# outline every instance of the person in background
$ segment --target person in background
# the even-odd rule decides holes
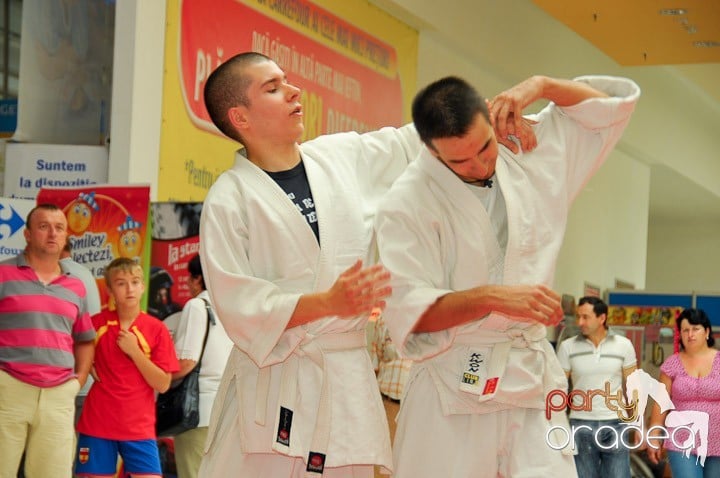
[[[377,375],[378,384],[381,394],[396,402],[401,400],[412,362],[399,356],[396,348],[391,339],[381,311],[377,311],[377,317],[373,324],[372,359]]]
[[[666,387],[676,411],[687,411],[704,412],[709,415],[708,432],[706,447],[706,458],[699,457],[698,446],[702,445],[696,433],[696,440],[686,454],[679,447],[689,436],[687,429],[675,431],[675,427],[665,423],[668,411],[662,412],[658,405],[654,403],[650,426],[664,426],[672,439],[664,439],[664,448],[667,452],[673,477],[684,478],[713,478],[720,477],[720,355],[714,347],[715,342],[709,317],[702,309],[684,309],[676,320],[676,326],[680,339],[680,351],[667,358],[660,368],[660,382]],[[662,453],[661,440],[651,436],[658,436],[659,430],[652,430],[648,439],[648,456],[653,463],[659,463]]]
[[[180,434],[174,437],[175,450],[175,459],[179,478],[196,478],[201,464],[205,441],[207,437],[211,409],[217,393],[220,381],[232,347],[232,343],[225,332],[221,323],[214,318],[214,314],[209,316],[210,297],[206,289],[199,255],[194,255],[188,263],[188,284],[192,298],[185,304],[174,336],[175,347],[181,369],[173,374],[173,381],[181,379],[199,365],[199,420],[198,427]],[[203,340],[207,332],[207,342],[203,353]],[[202,352],[202,362],[198,362]]]
[[[75,395],[84,384],[92,366],[95,334],[88,311],[85,288],[81,280],[71,274],[59,258],[67,240],[67,220],[61,209],[51,204],[41,204],[29,211],[24,232],[26,247],[23,253],[0,263],[0,387],[0,478],[13,478],[17,475],[21,458],[25,451],[24,476],[28,478],[67,477],[72,473],[73,456]]]
[[[82,281],[85,287],[88,312],[91,317],[101,311],[101,301],[96,279],[87,267],[73,260],[71,251],[72,247],[69,240],[63,249],[60,261],[64,268]],[[87,376],[87,381],[78,393],[75,399],[75,423],[79,418],[83,404],[89,390],[94,380],[91,374]]]
[[[86,399],[77,427],[79,433],[76,463],[76,475],[94,477],[115,475],[119,455],[123,459],[125,471],[135,478],[157,477],[162,475],[155,432],[155,392],[165,392],[170,386],[172,373],[180,369],[168,329],[161,321],[141,311],[141,301],[145,288],[142,267],[132,259],[121,257],[115,259],[106,267],[104,272],[107,289],[117,308],[113,311],[106,310],[92,317],[93,324],[97,332],[94,368],[95,382]]]
[[[548,340],[545,326],[557,324],[563,317],[558,294],[550,289],[571,203],[616,144],[629,120],[640,93],[638,86],[628,79],[603,76],[582,77],[572,81],[535,75],[495,97],[489,105],[467,81],[448,76],[430,84],[416,95],[412,107],[413,121],[425,147],[383,199],[375,219],[381,263],[391,272],[392,296],[387,299],[385,319],[392,338],[401,355],[414,361],[401,405],[394,443],[395,478],[530,476],[575,476],[576,470],[569,450],[551,449],[561,439],[545,416],[545,399],[550,390],[567,388],[567,379]],[[527,140],[522,109],[540,99],[550,101],[534,118],[534,144]],[[499,146],[499,139],[511,133],[518,137],[523,146],[521,154]],[[557,413],[552,419],[567,427],[565,416]]]
[[[599,298],[586,296],[579,299],[577,311],[577,324],[582,332],[575,337],[564,341],[558,347],[558,358],[562,367],[571,381],[571,389],[587,393],[592,390],[606,390],[605,383],[610,382],[610,392],[615,396],[620,388],[627,397],[625,383],[628,376],[637,369],[637,360],[633,343],[626,337],[609,332],[607,322],[608,306]],[[574,436],[577,453],[574,457],[579,477],[602,478],[606,477],[627,478],[631,477],[629,450],[621,444],[613,446],[614,440],[626,428],[617,412],[608,408],[604,397],[594,395],[590,410],[570,409],[570,423],[577,431]],[[573,402],[579,406],[583,400],[581,396],[575,395]]]

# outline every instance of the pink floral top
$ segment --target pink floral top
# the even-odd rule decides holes
[[[673,354],[662,365],[660,370],[672,379],[672,385],[670,395],[677,411],[701,411],[709,414],[708,446],[707,456],[720,456],[720,353],[716,353],[710,374],[701,378],[692,377],[687,374],[678,354]],[[689,437],[688,430],[681,429],[675,435],[675,443],[680,444]],[[681,451],[670,438],[664,441],[666,450]],[[696,434],[696,448],[700,443],[699,438]],[[672,434],[672,428],[668,426],[668,434]],[[693,455],[697,451],[693,449]]]

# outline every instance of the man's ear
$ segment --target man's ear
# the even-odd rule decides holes
[[[240,106],[236,106],[229,109],[227,114],[230,121],[235,128],[240,129],[244,129],[247,124],[247,120],[246,113],[244,108]]]

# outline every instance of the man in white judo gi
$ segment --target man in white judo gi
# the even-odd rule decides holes
[[[452,77],[441,79],[422,90],[413,101],[413,121],[426,147],[387,193],[375,219],[381,263],[391,272],[393,292],[384,315],[391,335],[402,354],[414,360],[401,408],[394,446],[395,478],[451,477],[455,478],[576,476],[572,455],[556,450],[566,435],[548,432],[553,424],[545,418],[545,397],[552,388],[566,390],[567,378],[546,338],[545,325],[556,324],[562,317],[559,296],[550,288],[571,202],[618,141],[639,96],[639,88],[630,80],[607,77],[583,77],[571,82],[536,75],[492,99],[490,112],[483,99],[466,81]],[[537,147],[519,155],[498,146],[492,123],[501,136],[522,119],[522,109],[540,98],[551,102],[534,118]],[[555,414],[562,423],[567,426],[565,414]]]
[[[348,133],[324,136],[298,145],[304,127],[299,88],[289,83],[283,71],[265,55],[244,52],[222,64],[207,80],[204,99],[211,117],[221,131],[244,145],[231,169],[222,174],[209,191],[203,206],[200,230],[201,256],[206,283],[219,317],[234,345],[213,409],[205,455],[199,476],[212,477],[284,478],[306,476],[347,477],[373,477],[375,464],[390,470],[392,460],[387,422],[365,341],[366,320],[374,306],[384,307],[384,298],[390,293],[388,273],[380,266],[365,267],[375,254],[371,249],[375,204],[422,147],[413,125],[364,134]]]

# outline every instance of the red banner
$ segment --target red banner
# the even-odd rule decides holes
[[[212,5],[204,0],[184,0],[181,5],[180,58],[181,83],[185,105],[194,125],[209,131],[216,132],[205,109],[202,94],[205,81],[214,68],[235,54],[245,51],[256,51],[271,57],[286,73],[290,82],[302,88],[305,122],[305,139],[328,133],[351,130],[366,131],[389,125],[400,126],[403,120],[401,83],[397,70],[397,56],[394,48],[307,0],[296,0],[292,2],[277,2],[262,0],[213,0]]]
[[[146,268],[145,242],[149,240],[147,233],[147,221],[149,213],[150,186],[98,186],[85,188],[42,188],[38,194],[37,204],[52,203],[61,208],[67,216],[68,224],[68,240],[71,245],[71,252],[73,260],[87,267],[96,278],[103,308],[107,305],[108,297],[104,285],[104,268],[116,257],[126,257],[135,259]]]

